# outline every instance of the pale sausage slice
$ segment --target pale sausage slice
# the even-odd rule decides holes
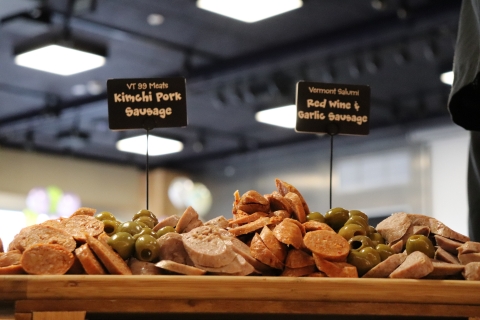
[[[480,280],[480,262],[473,262],[466,265],[465,264],[465,268],[462,274],[464,276],[465,280]]]
[[[157,242],[160,248],[159,253],[159,260],[170,260],[181,264],[190,265],[194,265],[185,249],[182,235],[175,232],[170,232],[157,239]]]
[[[170,215],[172,216],[169,216],[159,222],[158,223],[158,224],[154,226],[153,231],[157,231],[163,227],[168,226],[174,227],[175,228],[180,218],[179,217],[175,215]]]
[[[437,239],[437,244],[442,247],[446,250],[453,254],[457,253],[459,254],[476,253],[480,253],[480,242],[478,242],[468,241],[456,247],[457,248],[453,247],[451,251],[448,250],[440,244],[437,238],[439,236],[435,236],[436,241]],[[453,248],[455,248],[454,252]],[[457,243],[459,242],[454,242]]]
[[[97,275],[106,274],[105,270],[102,265],[97,259],[93,252],[89,248],[88,244],[84,244],[74,251],[76,256],[77,257],[86,273],[92,275]]]
[[[182,233],[187,232],[193,229],[192,225],[194,224],[197,226],[204,224],[199,220],[199,216],[197,212],[190,206],[184,211],[184,212],[177,222],[176,227],[175,229],[177,233]]]
[[[388,278],[390,274],[404,262],[407,256],[405,253],[397,253],[399,254],[394,254],[390,256],[386,259],[375,266],[365,273],[362,277],[365,278]]]
[[[201,226],[187,233],[183,234],[183,241],[184,247],[190,258],[196,266],[197,265],[216,268],[224,266],[233,261],[236,256],[236,254],[233,249],[233,244],[229,241],[223,240],[220,229],[210,226]]]
[[[74,255],[67,249],[63,246],[58,244],[46,244],[38,243],[40,244],[31,245],[24,251],[20,262],[22,267],[28,274],[39,275],[62,275],[66,273],[74,263]]]
[[[85,234],[88,245],[93,251],[102,263],[111,274],[132,275],[131,271],[125,261],[108,245],[102,242],[87,233]]]
[[[225,266],[217,268],[206,267],[204,266],[196,265],[196,267],[206,271],[212,274],[223,275],[242,275],[246,276],[254,272],[254,267],[245,260],[241,255],[237,255],[234,260]]]
[[[183,264],[178,263],[174,261],[168,260],[163,260],[155,264],[157,267],[173,272],[180,274],[187,275],[202,275],[206,274],[206,271],[192,266],[188,266]]]
[[[403,212],[395,213],[380,222],[376,227],[377,232],[381,234],[384,239],[389,243],[391,243],[401,239],[407,232],[412,223],[407,214]]]
[[[129,260],[128,265],[131,270],[133,275],[157,275],[161,274],[160,270],[154,263],[145,261],[141,261],[133,257],[132,256]]]
[[[426,276],[434,270],[434,267],[431,260],[428,256],[423,253],[419,251],[414,251],[406,257],[405,261],[395,270],[388,276],[391,278],[401,278],[418,279],[422,278]]]

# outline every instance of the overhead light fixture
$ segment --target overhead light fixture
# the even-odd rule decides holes
[[[103,66],[106,61],[106,55],[107,51],[104,46],[70,35],[66,39],[64,34],[51,32],[28,40],[14,47],[15,63],[18,65],[65,76],[71,75]]]
[[[454,75],[453,71],[449,71],[441,74],[440,78],[442,82],[446,84],[451,85],[453,84],[454,76]]]
[[[156,156],[174,153],[179,152],[183,150],[183,143],[177,140],[169,139],[151,135],[148,135],[148,152],[149,156]],[[146,155],[147,145],[147,135],[141,135],[139,136],[131,137],[127,138],[117,141],[116,148],[121,151],[125,152],[138,153],[136,154]]]
[[[303,5],[302,0],[231,0],[227,1],[223,0],[197,0],[197,7],[206,10],[248,23],[252,23],[258,21],[277,15],[299,8]]]
[[[272,125],[279,126],[292,129],[296,127],[296,105],[287,105],[289,106],[284,106],[265,110],[257,112],[254,118],[259,122],[260,122]]]

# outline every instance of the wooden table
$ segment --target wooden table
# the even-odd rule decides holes
[[[246,277],[212,276],[107,276],[75,275],[53,276],[12,275],[0,277],[0,300],[14,303],[15,320],[27,320],[57,319],[68,320],[85,319],[86,314],[100,314],[105,316],[109,314],[180,315],[194,315],[198,318],[203,315],[214,314],[226,316],[236,314],[267,315],[335,315],[459,317],[471,318],[480,317],[480,282],[456,280],[428,280],[372,279],[264,277],[258,276]]]

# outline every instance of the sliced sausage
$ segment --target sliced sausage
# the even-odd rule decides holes
[[[306,213],[301,200],[299,196],[296,193],[290,192],[283,196],[291,203],[293,214],[300,223],[302,223],[306,222],[306,217],[307,213]]]
[[[235,259],[227,265],[221,267],[215,268],[202,266],[197,264],[196,267],[206,271],[209,273],[219,275],[242,275],[244,276],[252,274],[255,270],[253,266],[246,261],[241,255],[236,255]]]
[[[462,274],[464,276],[465,280],[476,280],[476,281],[480,280],[480,262],[472,262],[465,265],[464,270]]]
[[[79,207],[71,216],[81,215],[94,216],[96,212],[96,209],[87,207]]]
[[[192,266],[188,266],[183,264],[178,263],[174,261],[166,260],[162,260],[155,264],[155,265],[160,268],[173,272],[180,274],[187,275],[203,275],[207,272],[206,271]]]
[[[74,263],[74,256],[71,251],[59,244],[47,244],[39,243],[30,246],[23,252],[21,260],[21,266],[28,274],[39,275],[62,275],[66,273]]]
[[[328,224],[321,222],[313,220],[309,220],[311,221],[304,222],[303,225],[306,231],[306,232],[318,230],[325,230],[334,231]]]
[[[221,228],[225,229],[228,227],[229,223],[229,221],[223,216],[218,216],[218,217],[211,219],[204,223],[206,225],[212,225]]]
[[[308,214],[310,213],[310,210],[304,198],[300,192],[292,185],[286,182],[279,179],[275,179],[276,188],[281,195],[285,196],[287,193],[292,192],[298,195],[302,203],[305,212]]]
[[[182,235],[175,232],[170,232],[157,239],[159,247],[159,260],[170,260],[181,264],[190,265],[194,265],[185,249]]]
[[[365,278],[388,278],[390,274],[404,262],[407,256],[405,253],[398,253],[390,256],[386,259],[375,266],[365,273],[362,277]]]
[[[303,237],[302,232],[298,225],[294,223],[292,219],[285,219],[277,225],[275,227],[273,230],[273,233],[278,240],[283,243],[287,245],[292,245],[294,248],[299,249],[303,247]]]
[[[465,265],[472,262],[480,262],[480,253],[468,253],[466,254],[460,254],[459,253],[458,258],[461,264]]]
[[[278,191],[274,191],[270,194],[267,194],[263,196],[269,201],[270,205],[270,209],[272,212],[275,211],[282,210],[286,211],[291,214],[293,210],[289,201],[282,196]]]
[[[157,275],[161,274],[160,270],[159,269],[154,263],[145,261],[141,261],[133,257],[132,256],[129,260],[128,265],[133,275]]]
[[[476,242],[468,241],[455,248],[457,253],[458,251],[458,254],[477,253],[480,253],[480,242]],[[450,253],[455,254],[456,254],[455,251]],[[446,250],[448,251],[449,250],[445,249]],[[437,243],[438,245],[438,240]]]
[[[263,228],[265,226],[271,224],[270,218],[268,217],[262,217],[254,221],[228,230],[231,233],[236,236],[240,236],[240,235],[252,233],[258,230]]]
[[[229,241],[224,240],[217,228],[210,226],[203,226],[195,229],[188,233],[183,234],[183,243],[186,251],[194,264],[203,266],[216,268],[224,266],[230,263],[236,257],[236,253],[233,250],[233,244]]]
[[[270,204],[268,200],[258,192],[254,190],[249,190],[242,195],[237,205],[237,209],[244,211],[250,214],[260,211],[261,212],[266,212],[266,213],[270,212]]]
[[[401,239],[407,232],[412,223],[407,213],[399,212],[400,213],[395,213],[380,222],[376,227],[377,232],[381,234],[384,239],[389,243],[392,243],[396,241]]]
[[[405,261],[395,270],[389,275],[389,278],[401,278],[418,279],[422,278],[426,276],[434,270],[434,267],[432,263],[430,258],[422,252],[418,251],[414,251],[406,257]]]
[[[13,265],[19,265],[22,254],[19,250],[12,250],[7,252],[0,255],[0,267],[5,267]]]
[[[271,252],[263,242],[259,234],[255,232],[255,234],[251,241],[250,247],[250,251],[253,257],[263,263],[273,268],[282,270],[284,268],[284,264]]]
[[[231,241],[233,245],[233,249],[236,253],[240,255],[260,273],[264,275],[270,275],[274,272],[273,271],[271,267],[261,262],[253,257],[250,251],[250,247],[246,244],[237,238],[233,237]]]
[[[280,261],[284,262],[287,255],[287,245],[279,241],[275,236],[268,226],[264,226],[260,234],[261,239],[264,243]]]
[[[0,267],[0,275],[4,275],[21,274],[25,274],[25,272],[21,265],[19,264],[15,265],[13,265],[2,267]]]
[[[189,225],[189,224],[194,223],[199,220],[199,216],[197,212],[190,206],[184,211],[184,212],[180,218],[179,219],[176,225],[176,232],[181,233],[187,232],[186,230]]]
[[[58,244],[62,245],[66,248],[71,252],[76,248],[76,243],[72,236],[64,230],[56,228],[50,226],[38,225],[34,225],[22,229],[14,238],[12,242],[12,249],[15,248],[22,252],[32,245],[37,244]]]
[[[159,222],[158,223],[158,224],[154,226],[153,231],[157,231],[163,227],[168,226],[174,227],[175,228],[180,218],[181,217],[179,217],[175,215],[170,215],[172,216],[169,216]]]
[[[315,265],[314,257],[310,254],[309,254],[302,250],[295,249],[291,248],[288,252],[285,262],[285,266],[293,269],[302,268],[308,266]]]
[[[434,269],[427,277],[429,278],[440,279],[458,274],[464,271],[464,266],[462,265],[456,264],[452,264],[444,262],[432,260],[432,262]]]
[[[280,276],[293,277],[301,277],[309,275],[317,271],[315,264],[298,268],[293,268],[285,267]]]
[[[442,261],[453,264],[460,264],[460,262],[458,258],[445,250],[441,247],[437,247],[436,249],[434,258],[437,260]]]
[[[332,261],[345,261],[350,251],[350,246],[347,240],[341,236],[334,232],[326,230],[319,230],[313,231],[307,233],[304,238],[304,243],[307,248],[318,256],[324,259]]]
[[[335,262],[329,261],[320,256],[313,252],[314,259],[317,269],[324,273],[329,277],[355,278],[358,278],[358,273],[356,267],[346,262]]]
[[[228,221],[228,226],[232,227],[236,227],[242,225],[252,222],[262,217],[264,217],[268,216],[268,214],[264,212],[254,212],[254,213],[243,216],[237,219],[234,219],[229,222]]]
[[[131,271],[125,261],[108,245],[104,243],[90,235],[91,234],[86,233],[85,235],[87,243],[90,248],[95,254],[106,268],[109,273],[113,274],[128,275],[132,275]]]
[[[107,274],[102,264],[98,260],[92,251],[87,243],[85,243],[75,250],[75,254],[82,266],[86,273],[92,275],[98,275]]]
[[[104,226],[103,222],[97,219],[92,216],[86,215],[75,215],[67,219],[62,220],[61,222],[66,232],[73,236],[76,241],[82,242],[86,242],[85,233],[95,237],[99,235],[104,231]]]

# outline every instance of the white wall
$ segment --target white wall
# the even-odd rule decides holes
[[[452,229],[463,234],[468,235],[468,214],[467,191],[467,171],[469,140],[469,133],[461,128],[452,124],[444,127],[427,130],[420,130],[411,134],[412,140],[421,142],[429,149],[430,157],[430,163],[429,167],[431,178],[432,215]]]

